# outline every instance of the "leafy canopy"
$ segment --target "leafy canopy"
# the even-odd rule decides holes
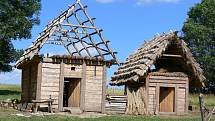
[[[184,25],[182,30],[184,34],[184,38],[187,42],[193,53],[195,57],[200,64],[204,71],[205,75],[207,79],[207,83],[206,83],[209,88],[215,86],[215,0],[202,0],[202,2],[198,4],[191,8],[188,14],[188,17]]]
[[[10,63],[16,61],[19,57],[22,52],[23,54],[23,50],[18,50],[14,49],[14,48],[11,41],[13,40],[22,39],[27,39],[31,37],[31,30],[34,25],[39,24],[39,12],[41,8],[41,0],[0,0],[0,72],[3,71],[10,71],[11,69]]]

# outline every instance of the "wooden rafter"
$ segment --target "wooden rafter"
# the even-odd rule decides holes
[[[109,41],[105,40],[103,36],[102,37],[102,32],[103,30],[96,27],[94,22],[95,18],[91,18],[87,12],[86,7],[87,9],[87,6],[83,6],[80,0],[76,0],[76,3],[71,6],[65,11],[60,14],[60,15],[47,25],[45,29],[41,32],[36,40],[33,44],[33,45],[26,49],[23,55],[17,63],[17,66],[23,62],[24,60],[28,60],[33,58],[35,55],[39,54],[40,51],[44,44],[51,44],[61,46],[63,46],[68,53],[72,56],[76,56],[73,54],[78,54],[78,56],[82,56],[86,55],[90,57],[97,57],[102,58],[105,60],[106,55],[111,55],[113,60],[117,63],[119,63],[118,62],[115,55],[116,53],[117,52],[113,52],[109,45],[108,46]],[[94,52],[91,51],[92,47],[96,51]],[[82,16],[78,15],[82,12]],[[95,39],[92,37],[96,36],[97,38]],[[82,54],[85,52],[87,54]],[[82,19],[78,18],[81,17]]]

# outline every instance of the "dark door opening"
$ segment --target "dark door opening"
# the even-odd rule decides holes
[[[171,87],[160,87],[159,103],[159,108],[160,112],[176,112],[174,111],[175,109],[174,110],[175,94],[175,88]]]
[[[81,79],[71,78],[64,78],[64,85],[63,100],[63,107],[80,107],[80,83]]]

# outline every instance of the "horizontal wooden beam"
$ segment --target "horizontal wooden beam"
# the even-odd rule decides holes
[[[168,54],[163,54],[162,57],[166,57],[179,58],[184,58],[180,55]]]
[[[87,26],[81,25],[77,25],[65,23],[61,23],[60,25],[65,26],[78,27],[83,28],[94,29],[98,29],[96,27],[92,26]]]

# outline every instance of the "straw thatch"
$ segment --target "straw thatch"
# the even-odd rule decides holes
[[[152,40],[145,43],[133,54],[132,54],[126,59],[125,63],[122,64],[114,74],[114,76],[112,76],[112,84],[121,84],[127,82],[137,82],[141,79],[145,77],[149,71],[151,66],[156,63],[156,60],[162,57],[164,53],[167,49],[169,45],[173,43],[181,49],[182,53],[180,56],[182,57],[186,64],[186,69],[193,73],[190,75],[193,80],[199,84],[196,85],[203,85],[203,80],[204,82],[205,78],[203,74],[203,70],[201,69],[199,64],[196,61],[192,55],[192,54],[186,43],[181,39],[177,36],[177,32],[171,32],[166,34],[165,34],[154,37]]]

